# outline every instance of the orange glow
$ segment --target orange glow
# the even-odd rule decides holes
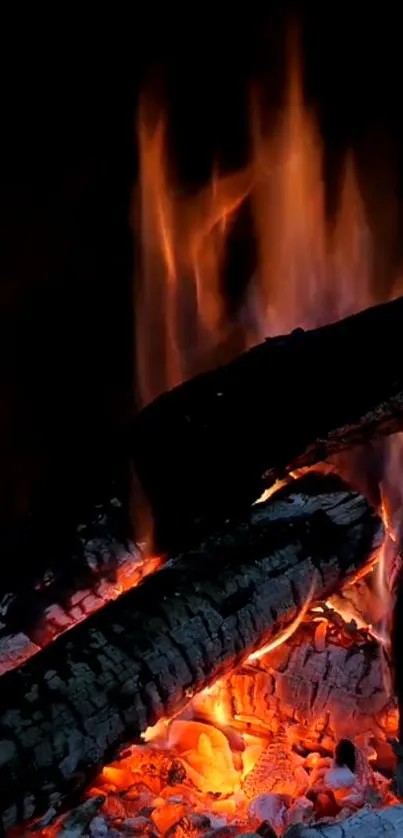
[[[86,619],[90,615],[100,609],[108,602],[116,599],[125,592],[137,586],[149,575],[157,571],[163,564],[163,557],[149,555],[147,545],[143,544],[141,550],[138,546],[132,555],[127,554],[114,570],[116,576],[113,580],[102,578],[96,580],[93,589],[83,590],[74,595],[71,602],[65,605],[63,609],[59,606],[55,606],[58,619],[52,617],[52,610],[47,614],[33,627],[36,645],[31,643],[18,649],[18,653],[0,661],[0,674],[21,664],[27,659],[54,640],[58,636]]]
[[[251,187],[251,170],[225,177],[213,176],[211,183],[197,196],[186,197],[170,175],[166,140],[166,123],[164,117],[152,119],[148,102],[144,96],[139,117],[140,194],[141,270],[136,279],[135,309],[136,331],[136,384],[142,406],[164,391],[176,385],[199,370],[204,361],[228,334],[231,325],[226,321],[226,304],[222,287],[222,269],[227,237],[232,219]]]
[[[370,287],[372,270],[370,239],[352,157],[348,157],[340,194],[339,211],[334,225],[329,227],[326,219],[322,145],[314,117],[304,106],[299,65],[293,60],[290,75],[287,107],[272,141],[259,118],[254,120],[253,150],[256,169],[262,174],[256,181],[253,197],[259,252],[259,262],[255,291],[260,299],[261,319],[258,332],[259,336],[290,331],[297,326],[316,327],[365,307],[371,303]]]
[[[177,307],[176,268],[174,248],[175,225],[174,208],[169,198],[169,191],[164,163],[166,128],[164,120],[160,119],[154,124],[146,114],[146,109],[143,103],[139,128],[139,149],[141,176],[141,231],[143,246],[141,257],[141,270],[143,281],[136,302],[136,310],[141,314],[147,311],[147,320],[142,316],[138,317],[136,325],[137,370],[139,387],[145,401],[152,399],[161,387],[173,386],[181,380],[183,374],[181,357],[174,336],[177,319]]]
[[[136,233],[140,232],[140,263],[135,269],[136,383],[142,405],[207,366],[221,362],[220,347],[235,328],[238,336],[231,354],[267,336],[289,331],[297,326],[316,327],[374,303],[372,291],[372,247],[352,154],[347,156],[340,188],[338,212],[331,224],[326,217],[322,142],[314,116],[304,104],[302,75],[295,47],[291,53],[288,93],[282,117],[273,125],[266,125],[257,90],[253,94],[250,159],[244,170],[224,176],[215,168],[209,184],[197,194],[187,194],[172,174],[167,147],[168,116],[154,107],[150,96],[143,95],[138,122],[140,183],[135,203]],[[230,321],[223,283],[223,266],[232,225],[245,201],[249,201],[254,219],[258,266],[253,276],[247,278],[247,292],[237,314]]]

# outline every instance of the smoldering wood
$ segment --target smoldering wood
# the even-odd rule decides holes
[[[121,435],[104,439],[104,449],[99,453],[96,462],[84,463],[83,473],[68,474],[64,486],[58,474],[57,485],[53,473],[44,478],[26,515],[0,532],[0,549],[2,557],[2,572],[0,578],[0,606],[9,595],[21,590],[23,585],[31,588],[61,579],[60,590],[67,584],[77,587],[83,577],[86,585],[90,576],[98,571],[113,566],[116,556],[112,548],[116,543],[123,547],[133,532],[128,512],[128,507],[131,485],[126,452],[122,451]],[[20,572],[23,563],[24,575]],[[68,579],[67,570],[72,575]],[[139,503],[144,502],[140,495]]]
[[[244,661],[249,654],[292,622],[309,595],[324,599],[361,567],[381,543],[382,525],[362,496],[351,491],[337,477],[310,474],[280,491],[279,496],[251,508],[248,515],[214,533],[193,550],[177,557],[139,586],[125,594],[58,639],[19,668],[2,676],[0,700],[0,785],[1,789],[0,822],[4,829],[66,802],[74,792],[79,793],[105,762],[113,758],[124,741],[132,741],[162,717],[178,713],[193,695]]]
[[[35,517],[13,530],[7,543],[1,542],[2,561],[8,570],[0,579],[0,671],[13,665],[13,659],[26,655],[43,645],[44,634],[43,629],[48,617],[47,641],[105,603],[104,589],[115,585],[119,571],[125,573],[125,566],[131,563],[142,564],[141,547],[130,542],[127,512],[118,496],[110,495],[101,502],[91,506],[76,523],[62,526],[59,520],[46,522],[40,517]],[[60,523],[60,529],[54,529]]]
[[[158,558],[147,556],[140,550],[139,545],[133,545],[130,552],[122,552],[110,569],[99,568],[98,573],[93,573],[88,577],[80,577],[81,583],[76,590],[71,586],[69,597],[65,594],[57,596],[58,589],[48,588],[31,591],[30,598],[39,599],[33,606],[30,602],[28,610],[24,611],[25,594],[28,598],[28,592],[19,592],[13,603],[13,619],[0,624],[0,675],[20,665],[66,631],[70,629],[128,589],[140,583],[144,576],[153,571],[159,563]],[[84,588],[84,579],[90,584],[90,588]],[[20,614],[18,608],[19,604],[21,608]]]
[[[160,548],[191,543],[198,532],[206,532],[257,499],[265,488],[294,469],[314,464],[351,446],[362,444],[380,435],[395,433],[403,428],[403,373],[400,362],[400,336],[403,323],[403,297],[326,326],[310,331],[297,330],[291,334],[266,340],[227,365],[197,377],[162,395],[141,412],[131,429],[131,447],[136,469],[153,510]]]
[[[344,737],[352,737],[370,731],[375,738],[384,741],[391,735],[395,735],[397,725],[396,702],[391,696],[390,677],[384,655],[377,642],[366,633],[340,621],[336,632],[330,626],[326,636],[319,627],[324,623],[313,622],[312,615],[289,639],[259,660],[241,667],[222,683],[218,684],[210,697],[204,698],[199,709],[196,696],[194,702],[195,710],[202,715],[218,700],[228,718],[237,718],[244,729],[251,725],[260,726],[259,733],[272,735],[273,724],[296,725],[297,740],[311,750],[319,749],[332,753],[335,741]]]
[[[403,805],[398,804],[381,809],[364,808],[356,814],[335,823],[323,823],[310,826],[302,825],[294,825],[286,831],[284,838],[378,838],[382,836],[386,838],[403,838]]]

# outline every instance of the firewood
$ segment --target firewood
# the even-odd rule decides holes
[[[277,497],[251,508],[247,515],[210,536],[195,549],[172,560],[164,568],[56,640],[20,667],[2,676],[0,702],[0,821],[4,829],[67,801],[73,792],[79,792],[106,761],[112,758],[124,741],[132,741],[160,718],[178,713],[193,695],[243,663],[252,651],[290,625],[309,596],[325,599],[348,577],[357,572],[379,547],[383,532],[381,523],[362,496],[349,490],[337,477],[310,474],[282,489]]]
[[[253,348],[229,364],[197,377],[162,395],[141,412],[132,429],[132,451],[137,472],[151,505],[157,525],[158,547],[191,545],[197,533],[211,531],[211,527],[235,514],[257,499],[264,488],[294,469],[314,464],[351,446],[364,443],[378,435],[393,433],[403,428],[403,373],[400,366],[400,337],[403,321],[403,297],[329,325],[310,331],[297,330],[289,335],[273,338]]]
[[[160,558],[147,555],[141,551],[141,546],[133,544],[130,552],[122,552],[116,558],[116,562],[108,568],[99,568],[91,574],[78,574],[77,569],[74,575],[66,573],[53,584],[43,584],[34,589],[34,594],[23,585],[18,591],[14,587],[14,594],[11,603],[7,602],[1,615],[0,630],[0,676],[19,665],[59,636],[117,597],[126,590],[138,584],[149,573],[154,572],[162,563]],[[62,579],[66,580],[67,586],[65,592],[60,588]],[[78,583],[74,586],[73,579]]]
[[[136,548],[128,538],[129,528],[123,503],[115,496],[109,496],[84,512],[74,525],[64,525],[58,520],[50,522],[35,516],[24,526],[15,527],[7,542],[0,542],[0,548],[6,571],[0,578],[0,674],[16,665],[58,634],[106,603],[110,598],[118,577],[136,569],[140,579],[144,568],[140,545]],[[53,528],[59,524],[59,531]]]
[[[284,838],[378,838],[382,836],[389,838],[400,838],[403,834],[403,805],[395,805],[382,809],[376,809],[364,808],[356,814],[333,823],[327,822],[310,826],[302,825],[293,825],[285,834]]]

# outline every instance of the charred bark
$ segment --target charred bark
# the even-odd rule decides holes
[[[60,579],[56,584],[37,588],[29,593],[25,586],[19,591],[14,593],[11,613],[2,617],[3,621],[0,625],[0,676],[18,666],[58,637],[120,595],[126,590],[139,584],[146,575],[155,571],[162,561],[157,557],[147,556],[141,552],[138,546],[132,545],[132,550],[115,557],[112,567],[100,567],[88,575],[79,575],[79,585],[66,585],[66,590],[60,590]],[[67,579],[71,581],[78,577],[68,574]]]
[[[364,443],[376,436],[393,433],[403,428],[403,374],[400,363],[400,335],[403,322],[403,297],[390,303],[372,308],[331,325],[308,331],[298,330],[289,335],[267,340],[227,365],[200,376],[161,396],[141,412],[132,430],[132,450],[138,475],[149,498],[158,527],[158,548],[191,543],[197,533],[211,531],[212,524],[225,520],[258,498],[264,488],[293,469],[314,464],[353,445]],[[380,367],[383,374],[373,372]]]
[[[380,542],[383,528],[362,496],[352,492],[336,477],[310,474],[293,483],[268,502],[252,507],[248,515],[211,536],[190,552],[183,555],[61,637],[20,668],[2,676],[0,702],[0,821],[4,829],[45,810],[47,806],[63,804],[74,791],[79,792],[125,740],[136,738],[148,726],[179,711],[193,695],[244,661],[252,651],[291,623],[310,594],[323,599],[366,562]]]
[[[9,607],[10,602],[23,588],[31,590],[54,584],[56,596],[67,587],[78,589],[81,585],[88,586],[90,579],[113,568],[132,533],[131,523],[128,512],[129,506],[130,482],[127,458],[121,449],[121,439],[116,437],[105,439],[105,449],[99,456],[90,478],[77,473],[74,479],[66,480],[66,486],[55,491],[55,480],[50,477],[44,478],[43,483],[28,514],[22,519],[0,532],[0,550],[2,558],[2,571],[0,577],[0,621],[3,607]],[[115,455],[111,464],[111,448]]]
[[[13,665],[13,657],[26,654],[37,644],[42,645],[43,631],[38,632],[38,624],[46,622],[46,613],[51,612],[48,624],[48,640],[80,619],[80,609],[83,602],[81,619],[90,611],[105,604],[103,589],[116,583],[117,575],[127,562],[141,564],[141,552],[129,541],[129,524],[124,504],[116,497],[112,496],[82,512],[82,519],[78,518],[75,525],[63,519],[35,515],[10,533],[8,539],[1,542],[2,566],[5,570],[0,579],[0,671]]]

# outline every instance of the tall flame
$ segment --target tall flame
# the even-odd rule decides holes
[[[220,363],[220,348],[235,327],[239,338],[229,348],[233,354],[267,336],[289,331],[298,326],[316,328],[381,300],[374,298],[372,243],[353,156],[347,155],[342,175],[337,210],[332,220],[327,216],[323,148],[317,122],[305,104],[300,66],[295,43],[291,55],[287,99],[282,117],[273,125],[266,125],[258,93],[253,91],[251,114],[251,144],[249,165],[242,171],[221,177],[215,169],[209,184],[198,194],[187,195],[171,175],[167,151],[167,121],[163,114],[151,120],[147,97],[143,98],[139,120],[141,247],[141,269],[136,277],[136,301],[137,383],[141,405],[206,367]],[[232,224],[247,200],[252,213],[256,248],[256,271],[246,279],[246,294],[232,323],[222,281]],[[382,489],[384,500],[381,511],[386,514],[389,495],[395,493],[399,478],[395,467],[396,452],[403,449],[399,438],[385,446],[388,478]],[[386,599],[389,575],[381,572],[380,590]],[[393,526],[400,528],[395,516]]]
[[[228,334],[230,325],[226,317],[227,306],[222,287],[222,270],[231,219],[249,191],[251,176],[249,170],[225,177],[213,176],[210,184],[198,195],[189,197],[182,193],[169,172],[166,122],[163,116],[153,119],[143,98],[139,122],[141,267],[136,280],[135,313],[136,355],[136,384],[141,404],[147,403],[163,391],[171,388],[199,370],[199,366]]]
[[[143,100],[139,118],[141,267],[136,276],[136,304],[137,384],[143,404],[195,373],[203,361],[218,362],[213,353],[232,329],[223,286],[223,268],[231,225],[243,203],[248,200],[252,206],[256,236],[257,266],[255,274],[248,278],[248,291],[236,325],[243,331],[242,345],[254,342],[270,334],[289,331],[297,326],[315,327],[365,307],[371,302],[372,257],[370,237],[352,155],[346,159],[336,220],[332,226],[327,221],[322,142],[314,117],[304,105],[300,67],[294,56],[291,62],[286,108],[277,125],[266,127],[256,91],[253,97],[250,163],[246,169],[229,176],[220,176],[214,171],[210,184],[199,194],[187,196],[170,173],[166,141],[167,123],[164,114],[152,119],[146,96]]]
[[[287,106],[273,139],[264,130],[261,119],[255,118],[253,124],[253,151],[256,170],[259,174],[253,193],[253,198],[258,244],[258,270],[256,275],[261,311],[260,336],[289,331],[298,326],[310,328],[320,326],[365,307],[371,303],[370,291],[372,266],[370,237],[352,155],[347,157],[340,193],[339,207],[335,223],[331,226],[326,217],[326,198],[323,171],[323,150],[315,119],[304,105],[299,65],[292,61]]]

